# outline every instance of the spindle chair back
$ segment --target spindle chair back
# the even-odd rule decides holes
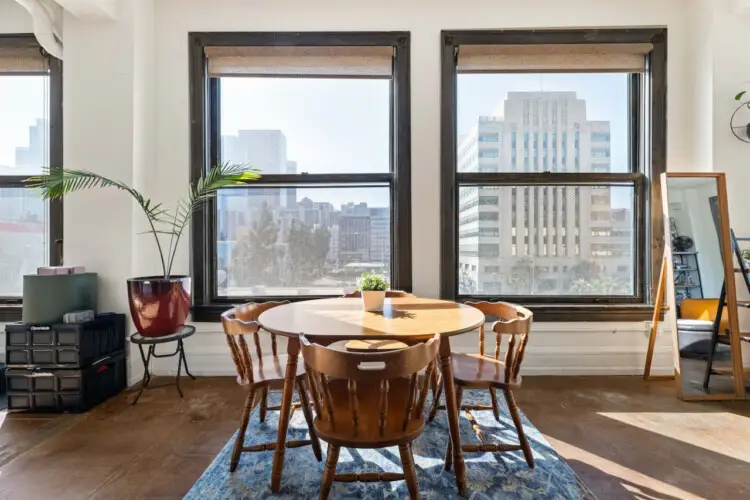
[[[290,303],[287,301],[272,301],[263,303],[247,303],[224,312],[221,317],[227,343],[237,371],[237,382],[248,389],[241,417],[239,430],[235,443],[230,464],[230,471],[233,472],[237,467],[241,453],[274,450],[276,446],[276,442],[244,446],[244,438],[252,411],[256,404],[260,404],[259,415],[260,422],[264,423],[268,411],[280,410],[280,405],[268,407],[268,397],[269,391],[283,390],[287,358],[287,354],[279,355],[276,335],[262,329],[257,319],[260,314],[268,309]],[[293,404],[290,420],[294,411],[301,406],[310,431],[311,440],[286,441],[286,447],[290,448],[311,445],[318,461],[322,459],[320,447],[312,422],[312,414],[304,382],[306,377],[303,364],[298,364],[295,384],[300,401]],[[261,336],[270,338],[270,354],[266,348],[265,353]],[[247,336],[255,348],[250,348]]]
[[[426,342],[396,351],[356,353],[336,350],[310,343],[306,337],[301,336],[301,352],[307,368],[308,384],[319,411],[314,423],[317,435],[328,444],[328,454],[319,499],[327,499],[333,481],[354,482],[392,481],[405,479],[411,499],[419,498],[411,444],[422,432],[424,427],[424,409],[440,341],[437,335]],[[341,446],[356,448],[381,448],[392,446],[399,446],[404,473],[376,473],[336,474],[335,470]]]

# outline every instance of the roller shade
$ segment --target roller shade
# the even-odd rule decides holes
[[[458,47],[457,69],[458,73],[523,72],[621,72],[636,73],[645,71],[646,55],[653,49],[650,43],[631,43],[629,44],[550,44],[526,45],[462,45]]]
[[[46,73],[48,70],[48,63],[47,58],[42,55],[39,48],[27,47],[22,48],[0,48],[0,74]]]
[[[365,76],[380,77],[391,77],[394,48],[390,46],[343,47],[323,46],[259,46],[223,47],[214,46],[204,48],[208,63],[208,72],[211,77],[228,76],[317,76],[361,77]]]

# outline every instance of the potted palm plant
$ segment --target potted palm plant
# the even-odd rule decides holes
[[[123,183],[89,171],[55,168],[47,169],[43,175],[30,178],[26,181],[30,187],[39,188],[44,199],[61,199],[67,194],[91,188],[113,188],[127,193],[134,199],[145,215],[150,228],[146,233],[153,236],[159,254],[162,273],[158,276],[135,277],[126,281],[131,315],[136,328],[142,335],[154,337],[169,335],[175,332],[183,325],[190,311],[191,299],[191,276],[172,274],[178,244],[192,216],[205,202],[214,197],[219,189],[257,179],[260,173],[243,165],[225,163],[213,167],[189,187],[187,195],[178,201],[176,207],[170,209],[154,202],[135,189]]]
[[[384,303],[385,295],[389,285],[387,281],[383,275],[377,274],[373,272],[362,274],[359,280],[358,289],[360,291],[364,310],[372,312],[375,311],[382,311]]]

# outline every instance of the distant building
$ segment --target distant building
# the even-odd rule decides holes
[[[338,225],[332,225],[329,229],[331,237],[330,238],[330,242],[329,251],[327,256],[327,260],[334,265],[338,267],[340,260],[340,229]]]
[[[286,208],[295,208],[297,201],[297,188],[292,187],[290,188],[283,188],[280,190],[282,199],[285,204]],[[297,174],[297,162],[293,161],[287,161],[285,173],[288,174]]]
[[[584,260],[594,266],[602,276],[616,278],[631,287],[633,276],[631,250],[633,242],[632,215],[629,209],[613,208],[611,188],[594,186],[466,186],[459,191],[459,286],[462,293],[493,294],[549,294],[570,293],[573,267]],[[458,169],[463,172],[610,172],[610,127],[608,122],[587,120],[585,100],[577,98],[576,92],[509,92],[507,99],[494,116],[482,117],[459,144],[457,157]]]
[[[372,207],[370,210],[370,261],[390,264],[391,254],[390,208]]]
[[[339,257],[340,261],[343,265],[355,262],[368,262],[370,258],[371,232],[370,211],[366,203],[348,203],[342,206],[341,213],[339,217]]]
[[[276,208],[285,207],[291,209],[296,206],[296,188],[233,188],[220,191],[217,202],[218,210],[218,225],[219,235],[231,240],[236,240],[252,223],[253,218],[259,214],[264,202],[272,212],[277,212]],[[286,136],[279,130],[240,130],[237,135],[226,135],[221,138],[222,161],[238,164],[247,164],[267,175],[296,172],[296,162],[287,161]]]
[[[49,137],[49,123],[47,119],[37,118],[35,125],[29,126],[29,145],[26,147],[17,147],[15,151],[15,166],[17,174],[23,173],[21,171],[38,173],[42,167],[49,165],[48,147]]]

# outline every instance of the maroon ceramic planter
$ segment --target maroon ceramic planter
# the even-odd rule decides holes
[[[173,276],[168,279],[157,276],[133,278],[127,281],[129,302],[131,315],[136,328],[143,336],[155,337],[168,335],[176,332],[185,322],[190,311],[191,297],[191,278],[187,276]]]

